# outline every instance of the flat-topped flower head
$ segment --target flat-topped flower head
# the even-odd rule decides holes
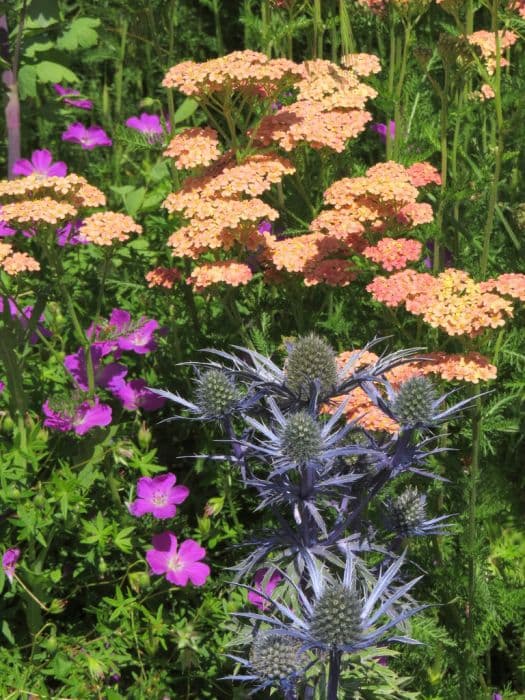
[[[83,150],[92,150],[97,147],[102,146],[112,146],[112,141],[102,127],[95,125],[87,127],[80,123],[72,123],[62,135],[62,140],[71,142],[80,145]]]
[[[111,212],[97,212],[85,218],[80,229],[80,234],[88,241],[97,245],[105,246],[112,245],[115,241],[122,242],[128,240],[129,234],[133,233],[142,234],[142,227],[135,222],[131,217],[123,213]]]
[[[36,150],[32,153],[31,160],[23,159],[15,161],[13,168],[13,174],[17,175],[28,176],[33,174],[44,178],[51,177],[63,177],[67,175],[67,165],[61,161],[54,162],[50,151],[46,149]]]
[[[247,284],[252,279],[253,275],[252,271],[249,266],[243,263],[238,263],[234,261],[220,261],[213,263],[209,263],[197,266],[193,270],[191,274],[187,279],[187,283],[192,285],[195,292],[199,293],[208,287],[219,283],[223,283],[234,287]]]
[[[176,475],[169,473],[159,475],[152,477],[143,477],[138,480],[137,487],[137,499],[129,504],[129,510],[132,515],[139,517],[147,513],[151,513],[155,518],[162,519],[173,518],[176,514],[176,506],[181,504],[189,495],[189,489],[185,486],[179,485],[175,486],[176,482]]]
[[[153,537],[153,549],[146,551],[146,559],[153,572],[158,575],[164,575],[169,582],[178,586],[186,586],[190,580],[195,586],[203,586],[211,572],[209,566],[199,561],[207,555],[205,549],[192,539],[186,540],[179,546],[175,535],[168,531]]]
[[[17,564],[20,557],[20,548],[11,548],[4,553],[2,557],[2,568],[10,583],[12,583],[14,578]]]
[[[208,166],[222,155],[219,146],[218,133],[209,127],[203,128],[194,127],[186,129],[174,137],[170,142],[163,155],[174,159],[176,166],[181,169],[189,169],[201,166]]]

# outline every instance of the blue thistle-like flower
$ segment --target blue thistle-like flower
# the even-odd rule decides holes
[[[444,522],[452,516],[446,515],[429,520],[426,519],[426,496],[420,493],[416,487],[409,487],[397,497],[390,500],[386,503],[387,513],[387,526],[394,532],[403,537],[411,536],[436,535],[444,534],[451,523]]]

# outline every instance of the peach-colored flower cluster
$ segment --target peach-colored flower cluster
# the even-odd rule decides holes
[[[198,98],[204,98],[213,93],[240,91],[249,93],[255,91],[269,98],[290,86],[302,76],[303,70],[300,65],[285,59],[270,59],[264,54],[249,50],[234,52],[219,58],[209,60],[203,63],[197,63],[193,61],[186,61],[172,67],[166,75],[162,83],[164,87],[177,89],[184,94]]]
[[[419,274],[412,271],[404,271],[388,277],[376,277],[367,289],[375,299],[389,306],[404,304],[407,310],[416,315],[420,315],[432,327],[440,328],[450,335],[467,335],[471,337],[478,335],[487,327],[495,328],[504,325],[507,318],[513,316],[513,309],[511,303],[498,294],[490,293],[463,271],[450,268],[434,278],[426,273]]]
[[[189,169],[202,166],[208,166],[220,157],[221,153],[219,146],[218,136],[216,131],[208,127],[206,128],[189,128],[178,134],[171,140],[163,155],[174,159],[176,166],[181,169]]]
[[[422,245],[418,240],[402,238],[395,239],[386,237],[382,239],[374,246],[369,246],[364,249],[362,254],[380,265],[387,271],[400,270],[406,267],[408,262],[415,262],[421,257]]]
[[[495,291],[504,296],[510,296],[525,302],[525,274],[515,273],[505,273],[496,278],[480,283],[480,288],[484,291]]]
[[[483,356],[476,352],[470,352],[464,355],[436,352],[423,355],[416,361],[401,365],[386,373],[385,377],[394,390],[398,390],[402,383],[415,376],[433,374],[447,381],[458,380],[476,384],[482,381],[496,379],[497,369]],[[376,407],[362,389],[357,388],[349,394],[337,397],[324,407],[325,412],[333,413],[343,401],[347,402],[344,412],[347,421],[356,421],[362,427],[368,430],[395,433],[399,430],[399,425]],[[379,358],[374,352],[355,350],[341,353],[337,359],[340,370],[353,359],[348,375],[362,367],[374,364]]]
[[[341,63],[345,68],[349,68],[357,75],[361,77],[367,77],[373,74],[378,74],[381,70],[381,66],[379,58],[372,54],[358,53],[356,54],[346,54],[342,56]]]
[[[181,279],[181,272],[176,268],[157,267],[146,273],[145,278],[148,283],[148,287],[163,287],[167,289],[172,289],[175,283]]]
[[[28,254],[24,252],[17,252],[13,250],[13,246],[9,244],[0,243],[0,267],[9,275],[14,276],[22,272],[29,271],[36,271],[40,270],[40,266],[38,262]]]
[[[2,205],[0,212],[2,220],[9,222],[13,222],[21,225],[46,224],[56,224],[66,219],[75,217],[78,213],[76,208],[67,202],[54,200],[50,197],[45,197],[40,199],[17,201]]]
[[[111,212],[97,212],[84,219],[82,226],[80,230],[82,236],[90,242],[102,246],[112,245],[116,241],[122,242],[128,240],[130,233],[142,234],[142,227],[134,222],[130,216],[121,213]]]
[[[229,261],[220,261],[212,263],[206,264],[194,268],[192,273],[187,279],[187,283],[192,285],[195,291],[199,292],[212,285],[223,282],[231,286],[245,285],[250,281],[253,275],[251,270],[246,264]]]
[[[513,0],[510,5],[510,9],[517,11],[520,15],[521,17],[525,19],[525,0]]]
[[[485,61],[489,75],[493,75],[496,68],[496,56],[497,52],[496,41],[496,33],[485,30],[481,30],[467,36],[467,40],[470,44],[479,48],[482,56]],[[518,39],[518,35],[514,32],[509,30],[503,29],[498,32],[500,47],[500,54],[505,49],[514,45]],[[503,67],[509,64],[506,58],[500,55],[500,66]]]
[[[359,80],[358,71],[342,68],[329,61],[319,59],[317,60],[304,62],[303,77],[297,84],[298,93],[297,102],[263,118],[255,134],[256,143],[265,147],[275,142],[286,151],[292,150],[303,142],[316,149],[327,148],[340,152],[344,150],[347,141],[361,133],[372,117],[370,113],[364,110],[367,101],[377,95],[375,90]],[[375,72],[376,66],[373,61],[373,57],[357,54],[355,60],[356,65],[363,71]],[[346,60],[351,61],[352,57],[347,55]]]
[[[86,179],[75,174],[71,174],[64,177],[43,177],[37,173],[17,179],[0,181],[0,198],[6,202],[18,202],[29,199],[40,199],[51,196],[57,200],[66,200],[76,207],[96,207],[105,205],[106,201],[103,193],[97,188],[89,184]]]
[[[390,161],[385,163],[380,163],[368,169],[365,176],[339,180],[332,184],[325,193],[325,202],[332,205],[337,209],[346,210],[348,214],[368,228],[377,231],[382,230],[388,225],[412,226],[432,221],[432,211],[430,205],[416,202],[419,193],[417,187],[433,182],[439,182],[439,175],[430,164],[416,164],[408,168],[394,162]]]

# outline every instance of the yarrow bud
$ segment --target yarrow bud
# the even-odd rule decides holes
[[[199,378],[196,393],[196,403],[201,410],[203,414],[213,417],[218,417],[226,415],[234,408],[240,398],[240,394],[232,378],[220,370],[212,369],[203,373]]]
[[[408,487],[401,495],[390,502],[388,508],[388,512],[391,524],[393,530],[404,536],[412,534],[415,529],[424,522],[426,517],[425,508],[426,498],[419,493],[416,487]]]
[[[396,418],[400,424],[407,426],[418,424],[429,424],[432,422],[433,410],[433,404],[436,398],[433,386],[430,380],[425,377],[417,376],[409,379],[402,384],[392,404],[392,410]]]
[[[314,639],[324,644],[334,647],[353,644],[359,638],[361,629],[361,617],[362,605],[356,593],[342,584],[336,584],[324,590],[315,605],[310,625],[310,632]]]
[[[260,676],[269,679],[285,680],[295,672],[299,671],[301,667],[300,643],[296,640],[273,631],[269,631],[258,634],[252,647],[250,660],[253,667]]]
[[[281,437],[282,451],[286,457],[297,464],[304,464],[314,459],[320,455],[322,446],[322,438],[319,424],[306,411],[300,411],[288,417]]]
[[[311,382],[320,381],[320,393],[323,397],[337,382],[337,369],[335,352],[327,342],[314,334],[297,339],[289,352],[285,367],[286,377],[286,382],[289,388],[303,400],[309,399]]]

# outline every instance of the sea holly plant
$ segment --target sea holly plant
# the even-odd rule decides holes
[[[156,392],[188,410],[192,420],[213,421],[221,427],[230,451],[212,458],[228,461],[246,487],[256,493],[262,526],[247,545],[252,550],[236,567],[235,584],[248,591],[248,601],[258,609],[235,614],[245,622],[245,636],[251,648],[247,654],[230,657],[245,669],[228,678],[254,683],[255,691],[266,688],[278,688],[286,699],[319,697],[337,700],[345,670],[363,652],[394,643],[414,644],[406,621],[427,606],[413,602],[412,593],[421,576],[410,577],[406,547],[410,537],[446,533],[449,515],[434,517],[427,512],[424,484],[438,476],[426,467],[429,458],[443,451],[433,431],[469,404],[469,398],[449,406],[450,393],[441,397],[423,371],[426,358],[413,349],[377,355],[370,350],[377,340],[363,349],[338,356],[326,341],[310,334],[289,345],[283,367],[253,350],[238,347],[233,353],[210,349],[212,360],[193,363],[197,379],[194,402],[160,389]],[[361,412],[349,417],[348,407],[358,394],[365,397]],[[370,422],[367,412],[382,414],[383,421]],[[417,478],[417,487],[406,483]]]

